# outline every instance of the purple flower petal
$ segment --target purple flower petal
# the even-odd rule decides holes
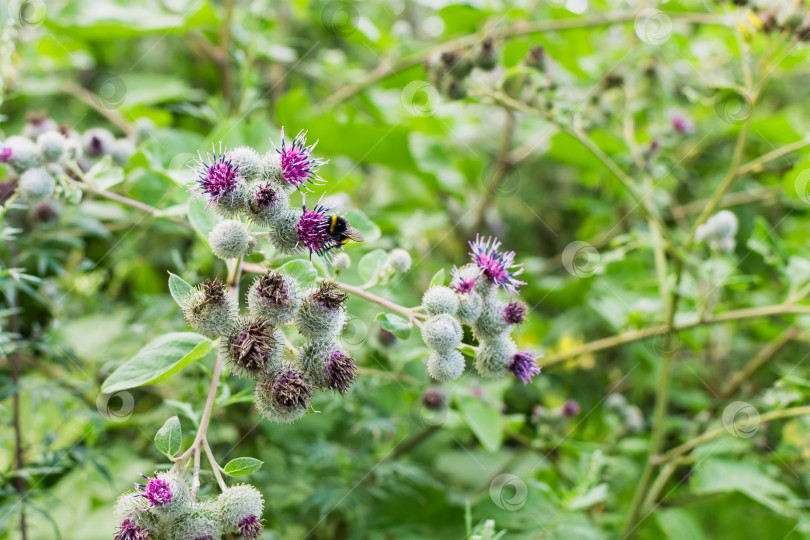
[[[239,166],[226,157],[228,152],[227,147],[223,149],[221,141],[218,153],[212,142],[212,152],[207,154],[207,159],[203,160],[202,156],[198,151],[198,157],[190,168],[194,171],[197,176],[196,182],[188,191],[198,191],[198,197],[204,195],[209,198],[206,209],[212,204],[218,203],[223,197],[230,196],[232,201],[237,187],[243,180]]]
[[[526,283],[514,278],[523,272],[522,264],[514,264],[515,251],[498,252],[501,242],[490,236],[485,242],[482,236],[477,235],[475,242],[468,242],[472,250],[470,254],[474,262],[481,270],[484,276],[497,286],[501,286],[505,291],[511,294],[517,294],[517,288]]]
[[[322,184],[326,182],[317,173],[318,169],[329,161],[328,160],[312,158],[312,153],[317,143],[307,146],[306,141],[307,132],[302,130],[296,135],[291,144],[287,146],[284,136],[284,127],[281,131],[281,147],[276,149],[280,156],[282,173],[284,180],[298,189],[307,189],[305,182],[316,184]]]
[[[541,357],[535,357],[532,353],[526,352],[519,352],[514,355],[509,367],[510,371],[524,383],[524,385],[532,381],[533,376],[540,374],[542,368],[535,362]]]

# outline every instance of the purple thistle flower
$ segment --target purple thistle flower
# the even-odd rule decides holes
[[[536,357],[528,352],[519,352],[514,355],[512,360],[509,365],[510,371],[524,383],[524,385],[531,381],[533,376],[540,374],[541,368],[535,361],[541,357]]]
[[[461,294],[468,294],[473,290],[475,283],[476,277],[464,278],[461,274],[460,270],[455,266],[454,266],[451,272],[452,278],[449,286]]]
[[[119,527],[114,537],[114,540],[149,540],[148,530],[137,525],[136,523],[129,519],[125,519]]]
[[[330,217],[328,213],[330,209],[319,204],[309,210],[304,203],[303,212],[297,224],[298,231],[299,243],[308,249],[311,257],[314,252],[323,258],[328,262],[331,258],[330,252],[333,250],[339,250],[342,246],[340,240],[332,236],[329,231],[330,225]]]
[[[322,184],[326,182],[317,173],[318,169],[329,161],[328,160],[312,158],[312,153],[318,141],[308,147],[306,143],[306,131],[300,131],[288,147],[284,137],[284,127],[281,131],[281,148],[273,146],[280,155],[282,175],[285,181],[301,191],[301,188],[308,189],[304,184],[308,182],[315,184]]]
[[[578,402],[574,400],[567,400],[561,408],[561,414],[566,417],[570,417],[575,416],[580,413],[580,408]]]
[[[517,288],[526,283],[514,278],[523,272],[522,264],[514,264],[515,251],[498,252],[501,242],[491,236],[485,242],[482,236],[477,235],[475,242],[468,242],[472,250],[470,254],[474,262],[481,270],[483,275],[497,286],[501,286],[507,292],[511,294],[517,294]]]
[[[293,371],[289,371],[279,375],[273,384],[272,389],[273,396],[277,404],[284,408],[291,409],[298,407],[305,407],[312,394],[312,389],[309,383],[297,373]]]
[[[333,351],[329,356],[326,363],[327,385],[327,389],[336,390],[341,394],[345,394],[351,386],[355,379],[356,364],[353,358],[340,351]]]
[[[440,410],[446,406],[446,398],[444,393],[439,388],[428,388],[422,395],[422,402],[425,407],[430,410]]]
[[[197,198],[206,195],[209,199],[206,209],[212,204],[216,204],[224,197],[230,195],[233,204],[236,189],[243,180],[239,166],[226,157],[228,152],[227,148],[223,149],[221,141],[218,154],[212,142],[212,152],[207,154],[207,160],[204,160],[198,150],[198,157],[191,168],[197,176],[196,184],[190,187],[189,191],[199,191]]]
[[[695,131],[695,124],[689,117],[682,113],[678,112],[673,112],[670,118],[670,122],[673,129],[682,134],[693,134]]]
[[[7,162],[11,159],[12,155],[12,148],[8,146],[3,146],[1,151],[0,149],[0,163],[5,163]]]
[[[258,208],[264,210],[275,204],[279,197],[276,191],[269,182],[257,189],[255,194],[254,201]]]
[[[252,540],[257,538],[263,533],[263,528],[257,516],[251,514],[241,519],[238,524],[239,531],[243,537]]]
[[[345,302],[348,298],[348,295],[339,289],[337,287],[335,283],[331,281],[321,281],[317,289],[312,296],[318,303],[321,308],[325,310],[332,310],[339,309]]]
[[[139,492],[138,495],[145,498],[150,502],[151,506],[164,506],[172,501],[172,495],[170,486],[168,481],[160,479],[156,477],[148,477],[142,474],[142,476],[148,480],[147,485],[135,484],[135,489]]]
[[[520,301],[514,301],[507,304],[504,309],[504,319],[511,324],[520,324],[527,320],[528,308],[524,302]]]

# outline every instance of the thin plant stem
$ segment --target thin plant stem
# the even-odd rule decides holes
[[[364,78],[356,83],[347,85],[332,93],[322,104],[323,109],[329,109],[382,80],[424,62],[433,55],[446,51],[471,47],[479,43],[487,36],[495,40],[501,40],[533,34],[627,23],[636,20],[640,10],[627,10],[613,13],[608,13],[586,18],[569,18],[531,22],[523,21],[501,28],[472,34],[453,39],[404,58],[395,62],[383,61]],[[702,13],[672,12],[666,15],[673,20],[679,20],[699,24],[727,26],[731,24],[731,19],[725,16]]]
[[[133,199],[102,189],[94,187],[87,179],[84,173],[75,161],[67,161],[68,168],[81,179],[81,183],[68,177],[69,181],[81,188],[86,189],[102,197],[150,214],[155,217],[163,217],[181,225],[190,226],[189,222],[185,219],[174,216],[165,216],[161,215],[161,210],[149,205]]]
[[[574,347],[568,350],[546,356],[543,362],[544,367],[562,362],[583,355],[613,348],[659,335],[671,328],[678,332],[704,325],[709,325],[742,320],[793,314],[810,314],[810,306],[803,306],[784,303],[780,304],[733,310],[714,315],[704,317],[702,320],[697,317],[689,321],[677,323],[669,327],[666,323],[646,327],[641,329],[628,331],[609,337],[596,340]]]
[[[12,420],[14,431],[14,437],[15,469],[16,473],[15,486],[19,500],[20,513],[19,518],[20,532],[22,540],[27,540],[27,530],[25,506],[25,480],[21,471],[24,467],[24,454],[22,429],[20,415],[20,381],[22,366],[20,351],[19,320],[19,289],[14,287],[12,293],[13,294],[10,318],[10,330],[13,335],[12,370],[12,381],[14,388],[12,399]],[[10,268],[16,267],[18,254],[16,242],[9,242],[10,256]]]
[[[656,464],[661,464],[666,463],[679,457],[686,454],[698,446],[715,438],[724,434],[730,434],[726,426],[722,426],[707,431],[685,443],[674,448],[659,456],[655,456],[653,460]],[[810,406],[797,407],[770,412],[761,415],[757,414],[749,416],[739,423],[735,422],[733,428],[740,429],[753,424],[755,425],[773,420],[806,415],[810,414]]]
[[[774,341],[769,343],[761,349],[759,353],[738,372],[734,374],[726,386],[721,391],[719,395],[720,399],[726,399],[736,392],[743,383],[747,379],[786,345],[802,335],[801,329],[795,325],[791,325]]]
[[[212,469],[221,491],[227,490],[227,486],[221,473],[220,467],[214,456],[209,443],[206,437],[203,441],[203,446]]]
[[[220,352],[217,356],[206,401],[194,441],[185,453],[178,458],[178,462],[193,454],[194,462],[192,489],[192,496],[196,496],[196,492],[199,485],[200,455],[202,448],[206,443],[206,436],[213,410],[216,395],[222,372],[223,356]],[[229,265],[228,283],[229,287],[229,292],[238,302],[239,280],[241,273],[242,262],[240,257],[233,265]]]
[[[684,265],[680,258],[674,261],[675,280],[671,292],[671,299],[667,309],[662,354],[655,397],[654,414],[648,458],[636,489],[621,538],[631,538],[638,524],[639,514],[648,491],[656,465],[652,459],[661,451],[664,440],[664,420],[668,406],[668,394],[670,378],[670,367],[673,355],[672,342],[676,330],[673,325],[680,297],[678,292],[683,274]],[[682,250],[688,253],[694,243],[698,227],[704,223],[715,210],[725,194],[737,177],[753,116],[753,110],[759,96],[759,92],[767,77],[763,76],[754,88],[753,79],[748,71],[749,67],[748,48],[741,42],[746,89],[751,100],[747,114],[737,138],[731,163],[727,174],[691,228]],[[698,317],[699,324],[702,317]]]

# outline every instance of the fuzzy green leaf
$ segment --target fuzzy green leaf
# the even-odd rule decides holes
[[[294,259],[289,261],[276,270],[297,280],[303,287],[309,287],[315,284],[317,277],[317,271],[311,262],[306,259]]]
[[[158,431],[154,439],[155,444],[159,451],[170,458],[180,451],[182,444],[182,432],[180,422],[178,416],[173,416],[168,419]]]
[[[245,476],[261,468],[263,464],[263,462],[257,459],[249,457],[241,457],[229,461],[225,466],[223,470],[224,473],[230,476]]]
[[[428,289],[432,288],[436,286],[443,286],[445,283],[445,272],[444,268],[435,273],[430,282]]]
[[[188,206],[188,219],[201,238],[207,242],[210,233],[213,229],[222,219],[211,209],[205,211],[205,201],[202,199],[189,201]]]
[[[411,333],[412,325],[409,321],[402,317],[394,314],[386,313],[379,313],[376,318],[382,328],[392,333],[398,338],[403,340],[408,339]]]
[[[169,288],[172,296],[176,303],[182,308],[184,300],[193,287],[181,278],[173,273],[169,272],[170,277],[169,280]]]
[[[189,364],[205,356],[213,346],[213,341],[199,334],[188,332],[179,332],[164,335],[154,340],[145,346],[132,358],[117,368],[102,385],[102,393],[113,393],[121,390],[154,383],[178,372]]]
[[[458,405],[464,419],[472,431],[484,447],[491,452],[497,451],[500,447],[503,439],[503,426],[500,412],[493,406],[476,397],[466,397],[458,400]]]
[[[388,255],[386,251],[381,249],[377,249],[368,253],[362,257],[358,265],[358,271],[361,278],[366,281],[371,281],[377,278],[383,267],[387,259]]]

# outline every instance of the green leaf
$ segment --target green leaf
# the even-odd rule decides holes
[[[432,288],[436,286],[443,286],[445,283],[445,272],[444,268],[435,273],[430,282],[428,289]]]
[[[692,491],[697,494],[706,495],[736,491],[741,493],[760,504],[780,514],[792,516],[794,506],[797,501],[796,497],[789,487],[765,474],[759,470],[757,464],[727,461],[712,458],[706,460],[696,469],[691,481]]]
[[[121,390],[154,383],[178,372],[189,364],[204,356],[212,349],[214,343],[209,339],[199,334],[188,332],[179,332],[164,335],[154,340],[142,348],[136,355],[113,372],[102,385],[102,393],[113,393]]]
[[[376,279],[381,271],[387,259],[388,253],[384,250],[378,249],[370,252],[363,256],[360,261],[358,267],[358,272],[362,279],[368,282]]]
[[[702,531],[699,521],[689,511],[679,508],[669,508],[665,509],[661,509],[655,513],[657,523],[668,539],[674,540],[686,538],[694,540],[703,540],[705,537]]]
[[[263,464],[263,462],[257,459],[249,457],[241,457],[229,461],[225,466],[223,470],[224,473],[230,476],[242,476],[247,475],[261,468]]]
[[[394,314],[386,313],[379,313],[376,318],[382,328],[394,334],[397,338],[405,340],[411,335],[412,325],[409,321],[402,317]]]
[[[365,215],[362,211],[355,209],[349,209],[345,211],[344,215],[349,222],[351,226],[358,230],[363,236],[365,242],[372,242],[380,238],[381,232],[378,226]]]
[[[463,418],[485,449],[494,452],[500,448],[503,438],[503,429],[500,412],[496,408],[480,399],[475,397],[464,397],[458,400],[458,405]]]
[[[276,270],[277,271],[294,278],[304,287],[306,287],[314,285],[317,279],[317,271],[311,262],[306,259],[294,259],[289,261]]]
[[[178,416],[173,416],[168,419],[158,431],[154,439],[155,444],[159,451],[170,458],[180,451],[182,444],[182,432],[180,422]]]
[[[608,496],[608,485],[604,483],[592,488],[585,493],[575,497],[566,503],[566,508],[569,510],[578,510],[591,507],[606,500]]]
[[[476,353],[476,348],[473,346],[465,343],[461,343],[457,348],[464,354],[471,357],[475,357]]]
[[[176,303],[182,308],[184,300],[193,287],[181,278],[173,273],[169,272],[170,276],[169,281],[169,288],[172,296]]]
[[[122,168],[118,167],[113,167],[98,174],[92,181],[93,187],[97,189],[106,190],[124,181],[124,172]]]
[[[222,219],[212,210],[205,211],[205,202],[202,198],[198,200],[190,200],[188,204],[188,218],[193,227],[201,237],[207,242],[210,232]]]

